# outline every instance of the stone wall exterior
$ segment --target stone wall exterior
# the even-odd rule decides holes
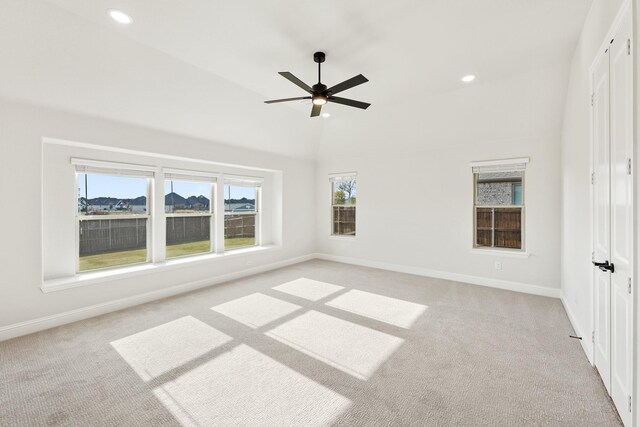
[[[511,205],[513,201],[513,184],[506,182],[491,182],[487,183],[477,183],[477,205],[483,206],[502,205]]]

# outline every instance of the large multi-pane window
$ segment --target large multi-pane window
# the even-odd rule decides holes
[[[524,173],[524,163],[520,164],[474,167],[474,247],[481,248],[495,248],[519,250],[524,250],[524,195],[523,191]]]
[[[77,242],[78,254],[77,271],[85,271],[145,262],[149,261],[149,234],[149,181],[152,176],[152,172],[102,169],[76,166],[77,196]]]
[[[251,180],[225,180],[224,189],[224,246],[225,250],[229,250],[258,245],[259,212],[260,192],[260,182]]]
[[[332,235],[356,236],[356,174],[352,174],[334,175],[330,177],[332,195],[331,218]]]
[[[211,252],[215,246],[213,242],[215,226],[214,222],[213,209],[215,178],[202,175],[193,175],[182,173],[166,173],[164,185],[164,200],[166,220],[166,258],[170,258]]]
[[[125,164],[79,159],[71,159],[76,171],[77,207],[76,211],[77,273],[149,262],[161,262],[167,259],[252,247],[260,244],[260,202],[262,178],[238,177],[209,172],[162,168],[152,166]],[[215,219],[217,202],[224,206],[222,218]]]

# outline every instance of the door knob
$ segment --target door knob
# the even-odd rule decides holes
[[[601,263],[599,262],[595,262],[594,260],[593,264],[598,267],[601,271],[605,272],[609,271],[614,274],[614,265],[612,262],[611,265],[607,259],[606,261]]]

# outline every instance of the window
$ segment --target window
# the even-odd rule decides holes
[[[529,159],[516,159],[516,160],[489,162],[476,162],[472,164],[474,176],[474,248],[496,248],[518,250],[524,250],[524,200],[523,187],[525,167]]]
[[[77,272],[85,271],[131,264],[148,262],[150,258],[149,241],[149,183],[152,173],[143,171],[114,170],[76,165],[76,177],[78,193],[77,202]]]
[[[255,180],[231,179],[226,179],[224,187],[224,246],[225,250],[231,250],[246,247],[254,246],[259,244],[259,213],[260,191],[260,182]]]
[[[71,163],[75,166],[77,199],[76,218],[76,273],[150,262],[158,263],[174,258],[214,253],[261,245],[260,221],[262,178],[241,177],[211,172],[196,171],[71,158]]]
[[[332,191],[332,205],[331,209],[332,221],[332,235],[356,236],[356,174],[343,174],[341,175],[334,175],[330,176],[331,187]]]
[[[212,252],[215,246],[213,231],[215,227],[213,209],[215,177],[203,175],[192,175],[188,173],[165,173],[164,192],[166,223],[166,259]]]

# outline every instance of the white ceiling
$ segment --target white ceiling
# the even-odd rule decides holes
[[[385,150],[391,134],[410,147],[415,144],[471,137],[489,121],[499,120],[502,113],[510,119],[509,132],[492,136],[499,139],[519,133],[516,124],[522,124],[521,132],[559,133],[570,60],[591,0],[412,0],[388,2],[326,0],[322,2],[287,0],[270,1],[152,0],[5,0],[0,18],[0,56],[6,60],[0,68],[0,95],[227,143],[306,158],[330,154],[337,144],[355,149]],[[327,106],[333,117],[309,119],[309,105],[264,105],[262,100],[305,95],[301,90],[278,75],[277,71],[290,71],[312,85],[317,75],[311,54],[320,49],[328,54],[323,69],[323,82],[330,86],[362,72],[371,81],[340,95],[374,104],[366,112],[337,105]],[[117,25],[105,14],[108,8],[122,9],[134,18],[131,26]],[[468,117],[467,134],[444,124],[457,123]],[[467,73],[479,76],[475,83],[466,86],[458,79]],[[427,122],[434,122],[435,128],[424,129]]]

